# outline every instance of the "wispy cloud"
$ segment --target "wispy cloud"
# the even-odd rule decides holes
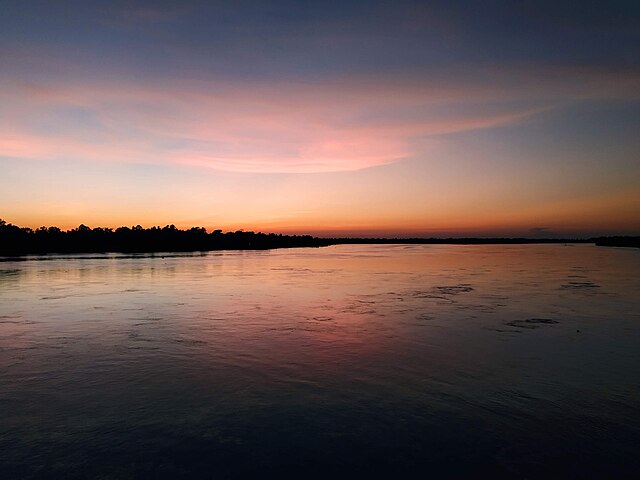
[[[8,81],[0,96],[5,114],[0,119],[0,156],[40,159],[67,158],[96,161],[120,161],[195,165],[230,171],[259,172],[318,172],[354,170],[391,163],[417,154],[424,138],[468,131],[513,125],[568,101],[590,98],[638,97],[640,77],[635,71],[616,76],[607,71],[547,68],[543,71],[524,69],[492,70],[492,81],[482,79],[482,69],[474,69],[471,81],[455,75],[386,77],[374,80],[351,76],[318,82],[241,82],[217,81],[149,83],[145,85],[129,81],[89,82],[73,84]]]

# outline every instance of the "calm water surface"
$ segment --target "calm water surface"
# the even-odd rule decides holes
[[[0,478],[75,478],[402,477],[406,478],[479,476],[596,478],[632,476],[640,470],[640,251],[580,245],[441,246],[371,245],[304,249],[154,256],[55,256],[42,260],[0,262]]]

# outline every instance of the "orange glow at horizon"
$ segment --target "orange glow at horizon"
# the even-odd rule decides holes
[[[81,205],[56,205],[49,211],[36,216],[29,212],[4,218],[8,222],[32,228],[43,226],[57,226],[64,229],[76,228],[80,223],[93,227],[110,227],[141,225],[145,228],[173,224],[180,228],[203,226],[209,231],[216,229],[227,231],[243,230],[268,233],[305,234],[324,236],[378,236],[382,237],[405,236],[459,236],[472,235],[487,236],[530,235],[537,224],[550,232],[581,235],[594,229],[594,224],[602,231],[640,231],[640,219],[636,214],[640,209],[640,192],[623,192],[603,197],[521,208],[496,210],[490,207],[478,208],[471,207],[463,214],[453,209],[435,209],[427,212],[421,207],[413,211],[405,209],[400,216],[393,209],[368,211],[362,210],[305,211],[278,218],[271,217],[265,212],[263,219],[258,211],[252,220],[237,220],[251,215],[231,212],[215,221],[205,219],[179,220],[179,210],[168,209],[154,212],[137,211],[130,209],[126,212],[109,209],[91,213]]]

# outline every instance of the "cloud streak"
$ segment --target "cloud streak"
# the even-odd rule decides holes
[[[513,125],[567,102],[585,99],[639,96],[640,74],[625,71],[623,75],[599,70],[561,69],[551,67],[541,71],[530,68],[492,70],[492,80],[479,81],[483,69],[470,70],[471,81],[458,74],[422,76],[383,77],[375,80],[354,76],[340,77],[318,82],[247,82],[215,81],[150,83],[144,85],[129,81],[110,81],[77,83],[6,81],[7,86],[0,95],[5,113],[0,120],[0,156],[29,159],[60,159],[193,165],[228,171],[305,173],[356,170],[395,162],[420,153],[425,139],[468,131]]]

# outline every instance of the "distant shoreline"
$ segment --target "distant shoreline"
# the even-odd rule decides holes
[[[615,236],[611,237],[601,237],[594,239],[594,243],[598,246],[625,247],[630,248],[640,248],[640,237],[636,236]]]
[[[223,233],[220,229],[207,233],[206,229],[199,227],[182,230],[172,225],[145,229],[139,226],[113,229],[97,227],[93,229],[82,225],[75,229],[64,231],[56,227],[42,227],[38,229],[22,228],[0,220],[0,256],[8,257],[47,254],[118,253],[158,253],[199,252],[225,250],[264,250],[280,248],[320,247],[345,244],[410,244],[477,245],[591,243],[602,246],[640,247],[640,237],[602,237],[587,239],[563,238],[542,239],[524,238],[475,238],[471,237],[453,238],[350,238],[346,237],[328,238],[314,237],[310,235],[286,235],[269,233],[237,231]]]

